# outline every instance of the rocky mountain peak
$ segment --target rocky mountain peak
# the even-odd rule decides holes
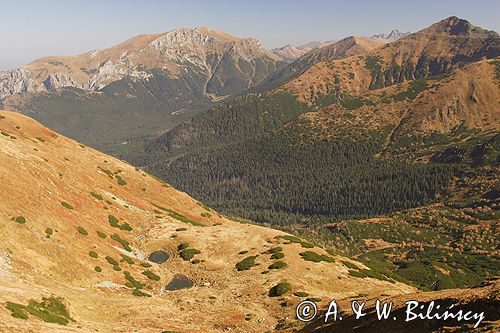
[[[190,46],[202,46],[208,44],[214,44],[217,40],[215,37],[204,34],[200,32],[197,28],[193,29],[189,28],[179,28],[171,31],[163,35],[156,39],[150,44],[153,48],[158,49],[162,49],[171,46],[181,47]]]
[[[389,34],[384,33],[376,34],[370,37],[371,39],[380,40],[388,42],[392,42],[397,40],[411,33],[409,32],[402,32],[397,29],[393,29]]]
[[[457,36],[461,36],[482,35],[488,37],[498,37],[497,33],[493,31],[489,31],[476,26],[464,19],[461,19],[455,16],[451,16],[436,23],[431,26],[425,30],[430,33],[444,33]]]

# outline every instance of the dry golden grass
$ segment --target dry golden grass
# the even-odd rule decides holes
[[[360,293],[397,295],[415,290],[405,285],[351,277],[339,259],[334,263],[316,263],[304,261],[298,254],[304,251],[300,244],[287,244],[274,237],[285,233],[264,227],[230,221],[211,210],[209,218],[200,214],[208,212],[199,202],[125,163],[55,133],[29,118],[15,113],[0,110],[0,130],[17,138],[0,135],[0,332],[48,331],[53,332],[85,332],[98,330],[102,332],[158,332],[164,330],[184,332],[221,332],[230,328],[233,332],[264,332],[274,327],[278,320],[286,317],[293,318],[293,307],[300,299],[290,294],[285,296],[289,305],[281,308],[279,299],[267,297],[268,290],[283,279],[290,283],[293,291],[307,291],[310,295],[326,298],[346,298]],[[4,306],[7,301],[26,304],[29,300],[51,295],[63,297],[75,322],[66,327],[45,323],[31,316],[26,320],[13,318]],[[273,261],[265,251],[278,245],[283,247],[287,268],[261,274]],[[175,274],[184,274],[195,282],[194,288],[171,292],[160,291]],[[129,271],[134,278],[147,286],[142,290],[153,297],[135,297],[130,288],[111,289],[105,285],[123,286],[126,282],[123,271]],[[163,264],[145,268],[139,264],[147,262],[147,254],[160,249],[167,251],[173,256]],[[177,246],[185,242],[202,252],[194,257],[201,261],[196,264],[182,260],[178,255]],[[134,260],[134,265],[122,262],[123,246],[111,238],[112,233],[129,242],[137,254],[126,254]],[[257,266],[239,273],[234,266],[246,256],[258,254]],[[117,217],[120,225],[127,223],[132,227],[132,232],[110,226],[108,215]],[[203,223],[204,228],[172,218],[168,210],[181,214],[185,220]],[[106,255],[117,260],[122,271],[115,271],[106,260]],[[160,281],[152,281],[142,274],[146,269],[160,276]],[[16,216],[26,217],[26,224],[18,224],[10,219]],[[126,185],[118,185],[116,174],[126,181]],[[54,231],[50,238],[45,237],[47,227]],[[84,228],[89,235],[78,233],[78,227]],[[89,251],[96,251],[98,258],[89,257]],[[61,202],[68,202],[74,209],[65,208]],[[100,238],[96,231],[106,233],[106,238]],[[324,250],[315,247],[314,252],[326,254]],[[95,265],[103,268],[101,273],[94,271]],[[252,320],[245,320],[246,314],[252,314]]]

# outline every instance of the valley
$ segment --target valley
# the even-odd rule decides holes
[[[405,284],[374,279],[369,287],[358,282],[361,278],[350,276],[344,262],[363,265],[279,231],[251,224],[232,221],[188,196],[138,169],[64,137],[19,114],[0,111],[2,165],[0,169],[0,179],[2,183],[1,206],[0,276],[3,302],[8,306],[0,308],[0,331],[29,331],[35,329],[63,331],[58,325],[69,325],[72,331],[87,331],[97,329],[104,332],[128,331],[148,327],[145,332],[167,330],[200,332],[233,330],[243,332],[265,332],[285,316],[301,298],[291,293],[301,291],[315,297],[333,296],[346,297],[362,293],[395,294],[416,290]],[[186,275],[193,283],[190,288],[169,292],[162,289],[178,274]],[[284,281],[291,290],[283,299],[268,296],[269,289]],[[148,255],[161,249],[170,255],[164,263],[154,263]],[[49,310],[40,313],[24,305],[40,301],[44,296]],[[314,262],[303,259],[301,253],[320,254],[331,259],[327,262]],[[68,315],[50,310],[52,302],[63,302]],[[280,253],[280,259],[271,258],[274,253]],[[214,317],[213,312],[226,315]],[[284,263],[272,268],[272,263]],[[172,315],[164,317],[165,310]]]
[[[434,300],[488,314],[478,332],[493,332],[499,328],[500,216],[500,39],[499,34],[476,26],[454,15],[413,33],[392,32],[368,37],[351,36],[340,39],[266,50],[257,39],[237,37],[211,28],[180,28],[164,33],[139,35],[112,47],[72,56],[50,56],[0,74],[0,292],[0,332],[267,332],[457,332],[471,329],[472,323],[424,321],[410,323],[376,320],[373,305],[367,317],[359,321],[346,313],[344,322],[326,323],[319,319],[304,323],[295,319],[295,307],[302,301],[315,301],[322,315],[333,298],[344,308],[354,299],[374,303],[378,298],[394,302],[396,315],[402,316],[406,299],[415,299],[427,305]]]

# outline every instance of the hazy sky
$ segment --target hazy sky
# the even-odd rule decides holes
[[[435,22],[452,15],[467,19],[476,25],[496,31],[500,31],[500,0],[429,0],[417,1],[359,0],[337,1],[316,0],[288,1],[283,0],[223,1],[212,0],[200,1],[110,0],[62,1],[48,0],[40,1],[0,0],[0,32],[0,70],[16,67],[43,56],[52,55],[74,55],[94,49],[108,47],[138,34],[163,32],[180,27],[209,26],[241,37],[254,37],[262,41],[264,47],[273,48],[288,44],[299,44],[314,40],[336,40],[350,35],[365,36],[388,31],[396,28],[402,31],[417,31]]]

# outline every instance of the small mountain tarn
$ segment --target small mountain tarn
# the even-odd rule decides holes
[[[190,288],[194,286],[194,282],[191,280],[186,276],[181,274],[176,274],[173,278],[164,288],[164,290],[169,291],[173,291]]]
[[[163,250],[160,250],[152,252],[148,258],[151,262],[153,262],[157,264],[161,264],[167,261],[170,257],[169,253]]]

